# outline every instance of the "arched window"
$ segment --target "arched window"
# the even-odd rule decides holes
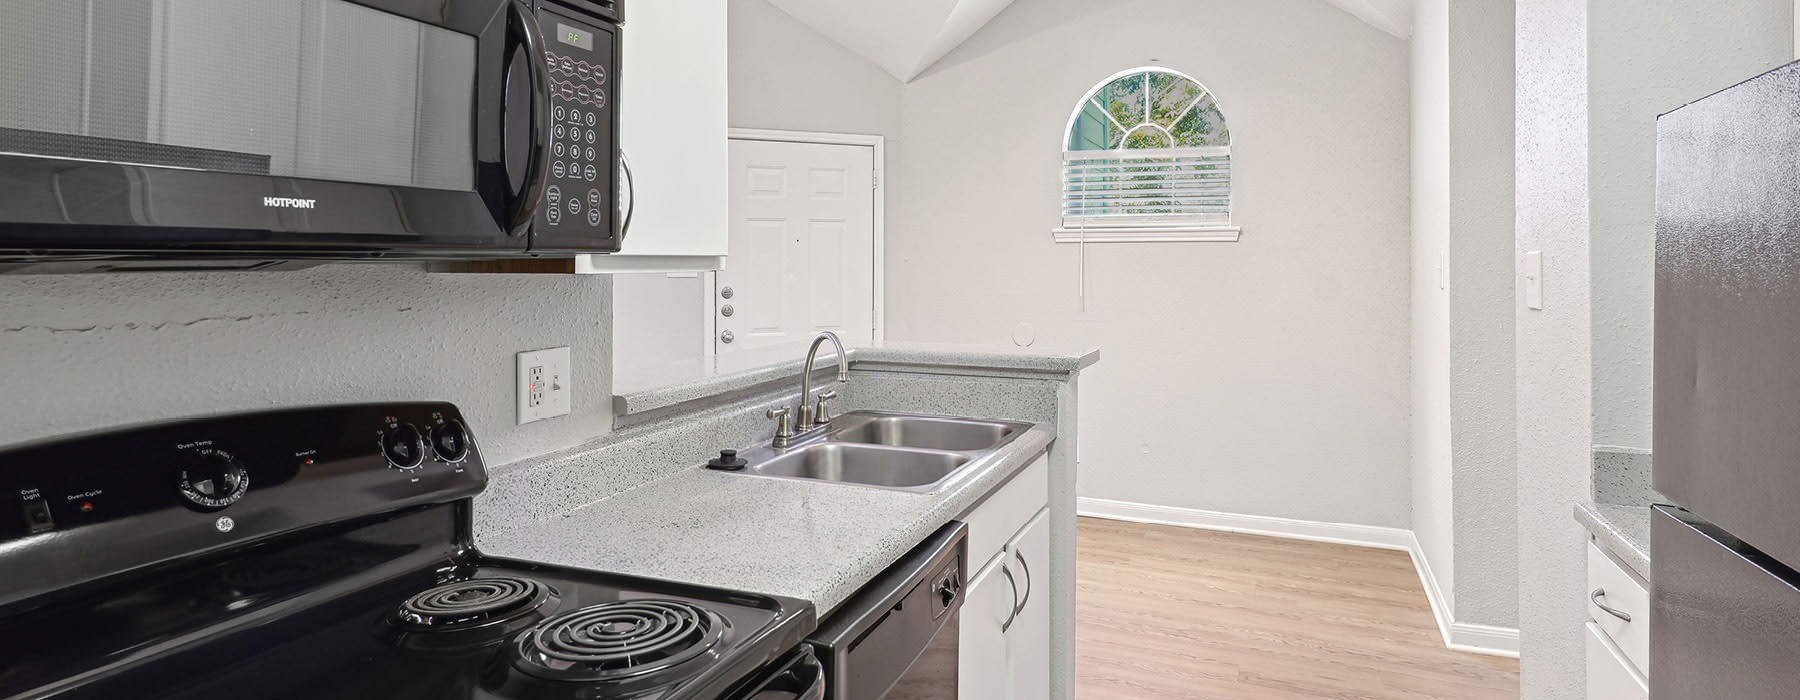
[[[1056,233],[1057,241],[1236,240],[1238,230],[1231,222],[1231,136],[1226,120],[1212,94],[1194,78],[1166,68],[1142,67],[1115,74],[1089,91],[1076,106],[1070,118],[1064,148],[1062,227]]]

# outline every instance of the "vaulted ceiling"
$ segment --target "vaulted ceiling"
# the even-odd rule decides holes
[[[1402,39],[1409,39],[1411,35],[1414,10],[1414,0],[1326,0],[1332,4],[1346,11],[1378,29]]]
[[[909,82],[976,33],[1015,0],[767,0],[806,25],[874,63],[905,83]],[[1381,30],[1403,39],[1411,37],[1413,0],[1325,0]]]
[[[910,81],[971,36],[1014,1],[1012,0],[782,0],[768,1],[815,30],[834,40],[881,67],[902,81]]]

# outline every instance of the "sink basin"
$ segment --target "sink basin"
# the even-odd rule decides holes
[[[760,475],[810,479],[892,488],[913,488],[930,486],[946,478],[970,461],[969,457],[957,453],[904,450],[862,445],[834,443],[817,443],[806,447],[789,451],[766,462],[753,466],[749,471]]]
[[[835,417],[825,429],[810,433],[781,448],[767,443],[742,450],[737,454],[747,462],[742,474],[814,481],[923,493],[928,493],[952,483],[960,473],[972,472],[1005,445],[1030,429],[1031,424],[991,420],[882,412],[860,411]]]
[[[864,413],[853,413],[839,418],[827,439],[836,442],[964,452],[981,451],[995,448],[1024,429],[1021,425],[1002,422],[970,419],[907,415]]]

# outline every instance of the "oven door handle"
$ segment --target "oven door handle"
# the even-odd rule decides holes
[[[515,31],[526,52],[531,96],[530,145],[526,162],[526,180],[512,207],[506,229],[509,235],[521,236],[527,233],[539,210],[547,188],[549,176],[550,127],[549,123],[550,77],[544,41],[533,10],[524,0],[510,0],[509,9],[512,19],[508,31]]]
[[[799,700],[824,700],[826,689],[826,675],[823,666],[809,655],[801,665],[808,667],[803,673],[812,679],[805,690],[795,697]],[[797,668],[796,672],[803,672]]]
[[[823,700],[827,691],[827,679],[825,670],[809,647],[803,647],[782,670],[762,682],[731,696],[735,700],[778,698],[797,700]]]

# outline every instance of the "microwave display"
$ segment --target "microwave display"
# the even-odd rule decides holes
[[[343,0],[160,0],[141,2],[28,2],[9,5],[0,33],[0,153],[442,190],[472,190],[477,170],[474,136],[477,37]]]
[[[593,32],[578,29],[562,23],[556,23],[557,38],[560,42],[589,51],[593,50]]]

